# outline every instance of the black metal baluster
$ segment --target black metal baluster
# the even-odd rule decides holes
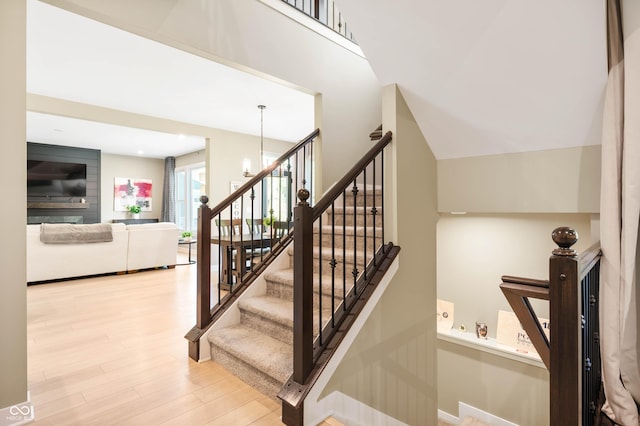
[[[353,228],[354,242],[357,231],[357,197],[359,190],[357,186],[356,180],[354,178],[352,191],[353,195]],[[357,244],[354,243],[353,252],[353,267],[352,271],[354,290],[354,295],[358,295],[357,286],[357,277],[358,273],[357,262]]]
[[[380,151],[381,165],[381,183],[382,181],[381,189],[381,206],[382,210],[381,221],[381,227],[382,229],[381,234],[381,238],[382,244],[384,244],[385,238],[385,234],[384,217],[385,213],[384,192],[384,186],[385,188],[384,181],[384,150]]]
[[[376,255],[377,247],[377,241],[376,237],[377,225],[376,216],[377,212],[376,205],[376,191],[377,187],[376,172],[376,165],[377,155],[373,162],[373,199],[371,211],[372,218],[373,234],[373,262],[374,266],[377,266],[377,259]]]
[[[335,200],[331,205],[331,239],[332,243],[331,248],[332,251],[330,264],[332,273],[331,290],[332,324],[332,328],[335,328],[335,268],[337,263],[335,257]]]
[[[343,223],[342,236],[343,240],[342,249],[343,278],[342,280],[343,284],[343,311],[347,311],[347,302],[346,295],[347,297],[346,284],[346,271],[347,267],[346,262],[346,190],[342,193],[343,201]]]
[[[318,319],[318,336],[319,346],[323,346],[322,329],[322,323],[323,325],[322,316],[322,275],[323,253],[322,234],[323,236],[322,225],[322,215],[320,215],[318,219],[318,226],[319,234],[318,232],[319,246],[318,271],[319,282],[318,287],[318,306],[319,312]]]
[[[364,219],[363,228],[363,240],[364,246],[363,253],[364,277],[366,281],[367,275],[367,231],[368,233],[367,224],[367,167],[366,165],[363,171],[364,189],[363,188],[364,196],[363,219]]]

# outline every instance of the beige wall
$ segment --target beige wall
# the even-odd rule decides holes
[[[450,414],[458,416],[458,400],[521,426],[549,425],[549,375],[546,369],[445,341],[438,340],[437,346],[438,378],[438,408]]]
[[[600,145],[575,148],[477,157],[438,161],[438,207],[441,212],[510,213],[570,213],[577,212],[592,213],[599,212],[600,182]]]
[[[210,179],[211,179],[209,199],[209,206],[213,207],[230,194],[230,181],[236,181],[244,184],[248,179],[243,177],[242,172],[243,159],[250,159],[253,174],[259,171],[260,159],[260,137],[230,132],[221,131],[210,139],[209,161],[211,166]],[[282,154],[292,147],[291,143],[265,138],[264,143],[264,152]]]
[[[2,273],[2,280],[0,284],[0,338],[2,349],[0,349],[0,409],[27,401],[27,356],[26,307],[26,235],[25,231],[26,217],[26,142],[26,0],[5,0],[0,3],[0,94],[0,142],[5,160],[0,168],[0,178],[5,184],[3,189],[5,200],[9,200],[12,207],[3,209],[1,225],[3,240],[11,243],[0,252],[0,269]]]
[[[205,149],[194,152],[176,157],[176,168],[182,167],[195,164],[202,163],[206,164],[207,154],[206,149]]]
[[[454,302],[455,328],[464,323],[468,330],[472,330],[476,321],[487,323],[490,337],[495,337],[498,310],[512,310],[499,288],[502,275],[508,275],[548,280],[549,258],[555,246],[550,234],[557,226],[570,226],[577,230],[580,239],[574,247],[579,253],[591,245],[591,231],[590,214],[508,214],[479,215],[469,214],[464,215],[443,215],[438,222],[438,262],[437,266],[438,288],[438,298]],[[533,303],[540,316],[548,318],[548,302]]]
[[[97,1],[89,2],[82,0],[47,0],[52,4],[164,43],[226,64],[280,81],[302,89],[311,94],[322,94],[322,135],[324,158],[331,158],[330,164],[323,166],[322,179],[325,187],[338,180],[371,145],[368,134],[381,123],[380,85],[366,60],[362,57],[312,31],[258,1],[213,0],[204,2],[197,0],[170,1],[160,6],[155,2],[131,2],[127,0]]]
[[[151,179],[153,184],[152,191],[152,211],[141,211],[140,218],[161,218],[162,204],[163,199],[162,194],[164,178],[164,160],[107,154],[103,153],[101,157],[101,222],[111,222],[112,219],[124,219],[129,217],[128,212],[114,211],[114,177],[121,177],[143,179]]]
[[[336,389],[371,407],[408,424],[415,425],[435,425],[437,414],[436,341],[435,329],[436,267],[436,162],[396,86],[392,85],[384,89],[383,111],[385,130],[391,130],[394,135],[390,153],[385,154],[385,160],[391,169],[386,189],[389,199],[385,206],[385,222],[397,222],[397,228],[389,229],[387,238],[402,247],[399,256],[400,268],[351,347],[323,393],[328,394]],[[412,206],[401,209],[396,206]]]

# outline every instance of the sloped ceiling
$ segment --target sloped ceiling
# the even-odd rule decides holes
[[[548,0],[526,1],[496,0],[421,0],[336,0],[381,84],[397,83],[437,159],[444,159],[594,145],[600,144],[603,96],[607,73],[605,9],[602,0]]]

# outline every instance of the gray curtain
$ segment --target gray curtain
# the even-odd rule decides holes
[[[640,215],[640,81],[640,15],[631,8],[624,21],[630,28],[623,30],[621,0],[607,0],[609,76],[606,91],[603,122],[601,187],[601,244],[603,256],[601,267],[600,300],[600,327],[603,382],[606,400],[603,410],[616,424],[627,426],[638,426],[638,413],[636,405],[640,398],[640,365],[638,355],[639,345],[638,328],[637,255],[638,227]]]
[[[176,204],[175,173],[175,157],[165,157],[164,176],[163,197],[163,201],[161,217],[161,221],[166,222],[175,222],[176,218],[175,204]]]

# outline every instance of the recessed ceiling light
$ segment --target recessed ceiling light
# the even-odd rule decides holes
[[[53,131],[58,132],[63,132],[63,130],[58,128],[54,128]]]
[[[144,151],[140,150],[139,151],[138,149],[137,154],[140,155],[144,154]]]

